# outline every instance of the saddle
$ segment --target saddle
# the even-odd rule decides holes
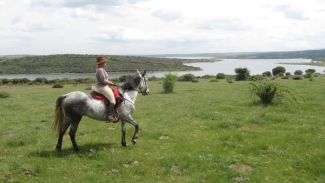
[[[103,101],[106,107],[107,108],[110,102],[105,96],[100,93],[98,89],[94,86],[92,86],[91,89],[92,91],[90,93],[91,97],[95,98],[93,99],[101,100]],[[119,108],[124,100],[124,98],[122,94],[118,92],[118,89],[116,88],[111,88],[113,92],[114,96],[116,100],[115,106],[114,106],[116,114],[117,119],[121,118],[120,117],[118,113],[117,115],[116,109]]]

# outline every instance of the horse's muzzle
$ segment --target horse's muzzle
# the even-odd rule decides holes
[[[149,95],[149,91],[144,91],[146,92],[142,92],[143,97],[144,96],[147,95]]]

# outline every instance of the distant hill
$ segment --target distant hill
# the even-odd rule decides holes
[[[325,49],[320,49],[318,50],[310,50],[294,51],[272,52],[240,52],[218,53],[209,53],[187,54],[173,54],[151,55],[147,55],[145,56],[156,57],[211,57],[219,59],[284,59],[299,58],[310,59],[316,61],[325,61]]]
[[[301,58],[310,59],[314,61],[321,61],[325,62],[325,49],[321,49],[319,50],[287,51],[285,52],[257,52],[211,53],[187,54],[171,54],[153,55],[131,56],[105,55],[105,57],[109,59],[106,68],[107,72],[123,72],[139,70],[158,71],[186,71],[201,70],[200,68],[185,65],[182,63],[197,62],[207,62],[216,61],[219,59],[280,59]],[[59,55],[47,55],[43,56],[25,55],[12,55],[0,56],[0,74],[37,74],[60,73],[94,73],[96,67],[95,62],[98,55],[78,54],[63,54]],[[185,59],[165,58],[168,57],[210,57],[214,59]]]
[[[5,57],[0,55],[0,74],[37,74],[60,73],[94,73],[96,68],[95,62],[98,55],[65,54],[61,55],[32,56],[25,56],[21,57],[17,56],[10,57],[10,56]],[[206,62],[211,60],[204,59],[188,60],[178,59],[156,58],[151,57],[129,56],[105,55],[105,57],[109,59],[107,65],[105,69],[109,72],[123,72],[139,70],[156,71],[185,71],[202,70],[198,67],[187,66],[182,63],[187,62]]]

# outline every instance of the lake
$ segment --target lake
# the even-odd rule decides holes
[[[190,73],[196,76],[212,75],[216,75],[219,73],[230,74],[235,75],[234,69],[240,67],[249,69],[251,75],[261,74],[266,71],[272,72],[272,69],[278,66],[282,66],[286,68],[286,72],[291,72],[292,74],[297,70],[302,70],[303,72],[308,69],[315,69],[319,73],[323,73],[325,67],[304,65],[295,65],[279,64],[282,63],[289,63],[308,62],[312,61],[309,59],[223,59],[223,61],[216,62],[198,63],[189,63],[185,65],[198,67],[202,68],[202,71],[195,71],[173,72],[147,72],[148,78],[153,76],[158,77],[164,77],[164,75],[169,73],[176,74],[179,76]],[[0,75],[0,78],[5,78],[9,79],[18,78],[27,78],[31,80],[41,77],[49,79],[49,80],[54,79],[72,78],[73,79],[90,77],[94,77],[96,73],[80,74],[20,74],[4,75]],[[109,78],[115,78],[125,74],[136,74],[131,72],[120,72],[118,73],[109,73]]]

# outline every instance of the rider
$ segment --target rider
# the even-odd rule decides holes
[[[106,72],[104,68],[106,65],[107,58],[106,60],[104,56],[99,56],[101,57],[97,57],[97,61],[95,62],[98,66],[96,70],[96,86],[101,94],[103,94],[110,102],[108,106],[107,113],[107,121],[110,122],[117,122],[117,119],[114,117],[115,113],[114,107],[116,102],[114,95],[111,88],[108,86],[113,86],[113,82],[109,81],[107,72]]]

